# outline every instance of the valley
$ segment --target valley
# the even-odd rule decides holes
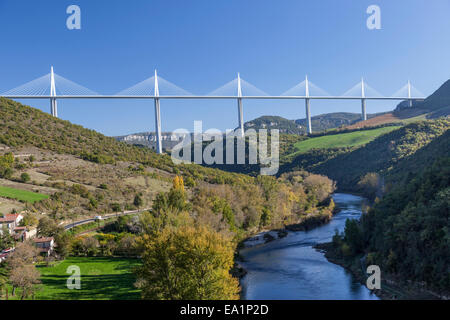
[[[260,260],[261,253],[281,254],[276,245],[299,239],[300,243],[288,256],[312,256],[327,268],[339,270],[343,283],[353,283],[350,289],[343,284],[335,293],[344,297],[377,298],[363,287],[356,290],[356,280],[325,260],[321,253],[315,253],[311,245],[331,241],[326,255],[331,261],[341,259],[350,271],[361,258],[383,267],[387,279],[394,279],[401,289],[409,280],[444,297],[450,284],[445,272],[449,257],[445,255],[447,237],[449,136],[450,120],[445,116],[434,119],[435,111],[428,109],[405,110],[400,107],[391,113],[370,116],[367,121],[360,122],[345,114],[318,117],[322,123],[332,123],[324,130],[308,136],[301,134],[301,126],[278,117],[267,117],[247,123],[249,127],[276,128],[279,123],[287,126],[280,137],[280,167],[277,176],[259,176],[260,166],[174,164],[168,154],[159,155],[148,147],[118,140],[50,116],[38,110],[0,97],[0,211],[6,220],[11,215],[23,217],[13,236],[34,232],[39,239],[51,239],[57,243],[53,255],[35,261],[43,291],[7,284],[6,297],[17,291],[11,298],[68,299],[197,299],[287,297],[304,297],[294,287],[279,291],[263,289],[270,283],[257,265],[262,262],[270,271],[272,262],[281,263],[288,271],[292,267],[284,260]],[[57,282],[67,265],[75,262],[81,266],[88,277],[87,287],[73,295]],[[262,231],[290,229],[287,238],[241,251],[244,240]],[[357,206],[359,222],[345,211],[348,205],[336,191],[357,194],[368,199]],[[172,271],[180,273],[182,282],[170,283],[171,291],[166,285],[164,258],[184,267]],[[198,291],[198,286],[189,279],[194,278],[202,283],[206,270],[220,270],[212,276],[222,287],[207,287],[210,292]],[[3,232],[0,238],[4,250],[15,243],[17,252],[32,250]],[[88,222],[67,231],[63,227],[84,219]],[[434,255],[416,263],[428,248],[433,248]],[[0,266],[0,277],[8,280],[10,269]],[[300,281],[312,282],[322,288],[320,281],[312,276]],[[98,287],[114,287],[113,282],[117,283],[115,295]],[[407,231],[413,227],[422,238],[411,237]],[[304,299],[321,299],[327,295],[311,296],[305,293]],[[340,224],[335,236],[329,232],[334,224]],[[396,299],[400,297],[383,293],[382,298]],[[186,264],[183,252],[189,252],[190,262]],[[242,265],[248,274],[239,282],[236,276],[245,274]],[[204,260],[205,254],[214,256],[216,260]],[[197,270],[204,263],[209,269]],[[307,237],[318,234],[316,241]],[[306,272],[309,266],[304,262],[302,266]],[[447,109],[439,107],[439,115]],[[412,273],[412,262],[417,265]]]

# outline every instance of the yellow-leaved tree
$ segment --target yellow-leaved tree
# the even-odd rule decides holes
[[[173,189],[175,190],[179,190],[184,192],[184,182],[182,177],[177,175],[173,180]]]
[[[152,236],[146,234],[140,239],[143,250],[142,257],[143,265],[137,269],[137,285],[142,291],[142,298],[147,299],[176,300],[182,299],[191,300],[207,300],[238,299],[240,290],[238,280],[229,273],[233,263],[234,248],[232,242],[222,235],[202,226],[195,227],[191,226],[184,226],[177,228],[168,227]]]

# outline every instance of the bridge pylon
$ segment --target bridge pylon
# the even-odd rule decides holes
[[[238,72],[237,81],[237,93],[238,117],[238,121],[240,133],[242,138],[244,138],[245,134],[244,129],[243,108],[242,97],[242,91],[240,75]]]
[[[307,75],[306,74],[305,81],[305,109],[306,117],[307,129],[307,133],[308,135],[312,134],[311,120],[310,105],[310,100],[309,95],[310,97],[309,90],[309,84]]]
[[[413,102],[411,98],[411,84],[409,79],[407,85],[408,95],[409,107],[412,107]]]
[[[50,96],[53,98],[50,98],[51,115],[55,117],[58,117],[57,105],[56,94],[55,80],[54,75],[53,66],[51,66],[50,79]]]
[[[157,72],[155,68],[154,85],[154,93],[155,121],[156,143],[157,154],[162,154],[162,147],[161,126],[161,120],[160,107],[159,90]]]

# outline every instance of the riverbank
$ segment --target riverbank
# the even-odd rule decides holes
[[[332,201],[328,207],[323,209],[319,214],[308,216],[299,221],[298,223],[287,225],[280,229],[264,230],[244,239],[238,243],[235,255],[235,262],[231,272],[234,277],[241,279],[247,274],[247,270],[240,263],[245,261],[240,252],[240,250],[254,246],[266,244],[275,240],[285,238],[289,232],[306,231],[319,227],[327,223],[329,223],[333,216],[339,212],[341,208]]]
[[[391,275],[382,274],[381,281],[381,289],[371,291],[382,300],[425,300],[448,299],[449,298],[425,289],[421,285],[410,281],[405,283],[401,282]],[[348,258],[344,258],[337,254],[334,246],[332,242],[321,243],[312,247],[324,254],[325,258],[330,262],[342,267],[351,273],[362,285],[366,285],[367,275],[361,262],[364,257],[363,256],[359,256]]]
[[[282,229],[283,237],[278,236],[279,230],[266,231],[246,240],[245,247],[242,242],[236,260],[247,272],[240,280],[242,290],[241,299],[316,300],[330,299],[335,300],[380,300],[377,296],[372,293],[351,274],[342,267],[328,261],[323,254],[313,248],[314,244],[330,242],[336,230],[343,232],[346,219],[356,219],[360,218],[363,198],[352,195],[335,193],[333,196],[337,209],[331,217],[316,225],[306,223],[302,225],[288,226]],[[271,236],[275,236],[273,240]]]

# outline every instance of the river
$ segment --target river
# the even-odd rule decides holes
[[[244,299],[282,299],[291,300],[295,299],[314,300],[330,299],[337,300],[375,300],[380,299],[362,285],[347,271],[343,268],[327,261],[323,254],[311,247],[317,243],[330,242],[337,228],[341,233],[345,226],[345,221],[349,218],[359,218],[362,212],[363,198],[353,195],[341,193],[337,193],[332,196],[341,211],[335,215],[329,223],[309,231],[289,232],[285,238],[277,239],[268,243],[245,248],[239,251],[246,261],[240,264],[249,272],[241,281]]]

